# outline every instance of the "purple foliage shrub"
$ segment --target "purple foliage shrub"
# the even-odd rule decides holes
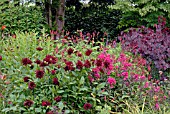
[[[160,70],[166,70],[170,68],[170,29],[165,26],[166,22],[166,19],[163,17],[159,16],[158,19],[158,24],[156,24],[154,25],[155,29],[148,28],[144,26],[142,26],[136,29],[137,28],[129,28],[131,29],[127,32],[121,32],[121,35],[118,37],[122,44],[122,48],[125,50],[130,51],[135,54],[140,54],[145,58],[147,59],[148,64],[151,64],[151,62],[154,62],[155,67],[159,69]]]

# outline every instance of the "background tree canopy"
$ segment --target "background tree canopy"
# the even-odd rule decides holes
[[[20,30],[24,31],[28,30],[29,31],[34,30],[38,31],[43,28],[48,28],[48,30],[62,30],[63,28],[73,33],[78,30],[83,30],[83,33],[96,31],[102,33],[107,32],[109,37],[113,39],[116,38],[120,31],[125,30],[131,27],[137,27],[143,25],[150,27],[157,23],[158,16],[164,16],[167,20],[167,26],[170,27],[170,7],[169,0],[90,0],[88,4],[83,4],[78,0],[34,0],[36,5],[29,7],[24,7],[28,5],[19,5],[19,0],[12,0],[15,2],[10,4],[8,0],[1,0],[0,5],[0,13],[1,11],[0,18],[0,25],[7,25],[9,31]]]

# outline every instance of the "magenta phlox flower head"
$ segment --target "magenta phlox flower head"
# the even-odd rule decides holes
[[[158,110],[160,109],[160,107],[158,103],[155,104],[155,109]]]
[[[149,86],[149,82],[145,82],[144,87],[144,88],[148,88]]]
[[[123,80],[127,80],[128,78],[128,72],[122,72],[121,76],[125,77],[124,78]]]
[[[133,77],[133,78],[136,82],[137,80],[138,82],[139,76],[138,74],[134,74]]]
[[[157,87],[154,87],[154,92],[159,92],[160,91],[160,87],[159,86],[155,86]]]
[[[114,88],[112,87],[116,84],[116,80],[114,78],[110,77],[106,80],[108,81],[106,82],[110,84],[110,88]]]

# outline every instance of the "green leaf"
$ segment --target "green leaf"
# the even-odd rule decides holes
[[[42,109],[40,108],[35,108],[35,112],[42,112]]]
[[[57,93],[64,93],[64,90],[58,90]]]
[[[104,82],[100,84],[97,86],[97,89],[100,89],[105,87],[106,83]]]
[[[84,79],[83,75],[80,80],[80,83],[78,84],[84,84],[85,79]]]

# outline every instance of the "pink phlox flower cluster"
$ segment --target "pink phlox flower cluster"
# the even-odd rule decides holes
[[[127,80],[128,78],[128,72],[122,72],[121,75],[122,76],[125,78],[122,80]]]
[[[116,84],[116,80],[114,78],[110,77],[107,79],[107,81],[110,85],[110,88],[113,88],[113,84],[114,86]]]

